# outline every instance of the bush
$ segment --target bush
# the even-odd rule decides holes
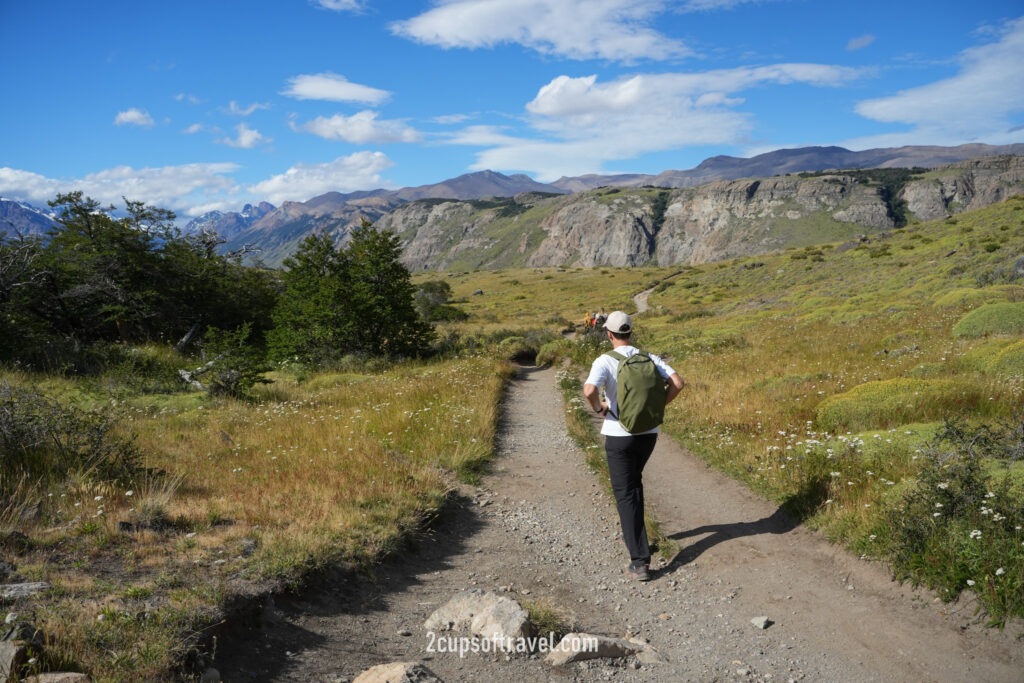
[[[990,372],[994,374],[1010,377],[1024,378],[1024,339],[1008,346],[998,353],[991,361],[986,369]]]
[[[994,334],[1016,334],[1024,332],[1024,302],[1016,303],[993,303],[982,306],[964,315],[961,319],[953,328],[953,334],[957,337],[978,337]]]
[[[982,392],[975,387],[951,380],[934,380],[897,378],[888,380],[870,382],[857,386],[846,392],[825,399],[817,406],[817,419],[819,426],[827,430],[845,429],[855,431],[896,426],[913,422],[925,422],[940,419],[944,416],[977,409],[988,404]]]
[[[273,368],[265,359],[263,353],[247,344],[251,326],[247,323],[235,330],[227,331],[211,328],[206,332],[206,354],[215,357],[204,366],[203,372],[207,379],[206,391],[212,396],[222,396],[245,397],[256,383],[266,384],[271,382],[262,375]]]
[[[565,339],[559,339],[547,343],[541,346],[537,354],[536,365],[553,365],[562,358],[568,356],[572,347],[572,342]]]
[[[1024,414],[995,429],[984,424],[970,429],[961,423],[947,421],[932,444],[923,450],[924,465],[917,476],[917,484],[885,512],[883,524],[888,536],[885,549],[897,578],[939,590],[939,595],[946,601],[955,600],[965,588],[975,591],[988,610],[990,623],[1002,626],[1008,616],[1024,616],[1024,533],[1024,497],[1012,490],[1007,477],[999,486],[986,479],[982,465],[985,459],[1004,460],[1019,458],[1024,447]]]
[[[939,308],[977,307],[989,302],[1001,300],[1005,300],[1006,296],[1001,296],[997,293],[991,291],[971,288],[958,288],[947,292],[934,301],[934,307]]]
[[[115,434],[116,421],[110,414],[100,411],[86,412],[62,404],[34,391],[11,387],[5,382],[0,387],[0,509],[5,506],[23,478],[35,485],[45,485],[63,480],[74,474],[84,474],[102,481],[128,482],[140,469],[140,454],[132,440]]]

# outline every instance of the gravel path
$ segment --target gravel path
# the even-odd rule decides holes
[[[567,435],[553,369],[524,368],[509,390],[494,469],[479,487],[469,487],[432,530],[363,579],[341,571],[301,594],[266,606],[260,623],[239,630],[222,646],[215,665],[226,680],[347,681],[374,664],[419,660],[446,681],[688,681],[733,680],[784,681],[1022,681],[1024,644],[1009,631],[985,629],[972,622],[972,607],[949,608],[891,582],[883,568],[855,558],[789,522],[783,514],[739,484],[711,470],[663,436],[645,473],[646,496],[667,533],[683,548],[677,557],[657,568],[651,583],[635,583],[624,572],[628,557],[619,534],[615,508]],[[579,630],[619,637],[629,634],[647,639],[668,662],[643,665],[634,658],[585,662],[554,670],[538,657],[432,653],[423,620],[458,591],[473,586],[556,608]],[[762,615],[774,622],[764,631],[750,622]]]

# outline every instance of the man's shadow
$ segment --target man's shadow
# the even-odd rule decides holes
[[[728,540],[762,534],[784,534],[799,526],[798,522],[781,507],[769,516],[755,521],[707,525],[667,535],[667,539],[678,540],[697,536],[708,535],[691,545],[681,548],[666,566],[651,572],[655,578],[672,572],[676,569],[695,560],[708,549]]]

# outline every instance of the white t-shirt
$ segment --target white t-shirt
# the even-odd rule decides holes
[[[617,373],[619,361],[607,354],[603,354],[593,361],[591,370],[586,380],[586,384],[591,384],[599,388],[603,387],[610,410],[602,425],[601,434],[608,436],[634,436],[621,426],[617,419],[613,418],[611,413],[618,414],[617,393]],[[657,356],[648,354],[666,381],[675,371]],[[641,351],[629,345],[624,345],[613,350],[627,358]],[[658,428],[654,428],[641,434],[651,434],[658,433]]]

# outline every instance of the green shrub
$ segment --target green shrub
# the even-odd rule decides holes
[[[964,315],[958,323],[953,327],[953,334],[958,337],[977,337],[994,334],[1014,334],[1024,332],[1024,302],[1016,303],[993,303],[982,306]]]
[[[987,403],[980,389],[953,380],[896,378],[888,380],[870,382],[857,386],[846,392],[825,399],[817,406],[817,421],[820,426],[828,430],[844,429],[857,431],[875,428],[884,428],[914,422],[925,422],[979,408]]]
[[[917,476],[916,485],[908,489],[900,500],[886,509],[883,519],[884,554],[888,556],[897,578],[936,589],[945,601],[955,600],[964,589],[973,590],[986,607],[991,624],[1002,626],[1008,616],[1024,616],[1024,533],[1024,498],[1011,487],[1008,476],[998,483],[985,476],[983,461],[1010,461],[1021,457],[1024,450],[1024,416],[1018,415],[1015,419],[994,428],[986,425],[969,428],[960,423],[947,421],[932,443],[923,452],[923,465]]]
[[[13,495],[23,478],[34,486],[53,484],[79,473],[101,481],[128,482],[140,469],[140,453],[131,439],[116,435],[114,417],[103,411],[86,412],[60,403],[34,391],[11,387],[6,382],[0,385],[0,513],[9,502],[8,497]]]
[[[568,356],[572,346],[572,342],[565,339],[559,339],[547,343],[541,346],[537,354],[536,365],[553,365],[562,358]]]
[[[993,374],[1001,375],[1003,376],[1024,378],[1024,339],[1008,346],[998,353],[991,361],[986,369]]]
[[[213,396],[222,396],[245,397],[256,383],[266,384],[272,382],[262,375],[272,369],[262,352],[248,345],[248,340],[250,333],[250,324],[246,323],[234,330],[221,330],[210,327],[206,333],[205,348],[208,355],[213,357],[202,369],[202,373],[205,377],[207,392]]]
[[[984,290],[972,288],[957,288],[947,292],[934,301],[933,306],[939,308],[977,307],[993,300],[992,296]]]

